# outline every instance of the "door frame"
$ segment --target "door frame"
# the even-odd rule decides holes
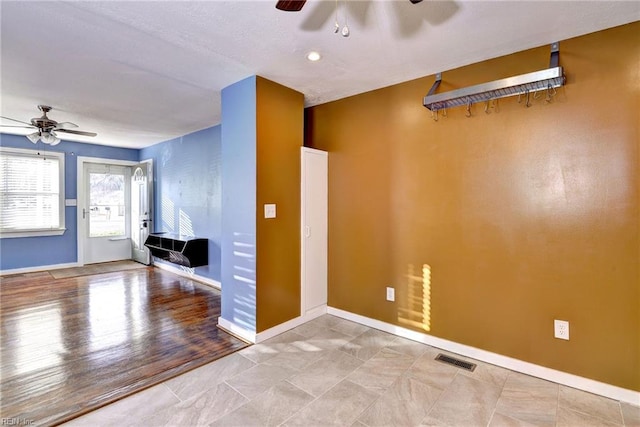
[[[326,164],[325,176],[321,177],[326,180],[327,197],[324,201],[325,215],[324,219],[327,223],[327,230],[323,237],[324,241],[324,250],[328,252],[328,194],[329,190],[328,173],[328,152],[308,147],[301,147],[301,153],[300,157],[301,161],[301,199],[300,242],[301,248],[300,263],[301,267],[300,272],[301,293],[300,294],[300,306],[301,316],[305,316],[322,306],[308,307],[306,299],[308,291],[308,287],[306,278],[307,274],[307,264],[306,259],[307,247],[306,238],[307,218],[309,210],[306,204],[307,193],[305,187],[306,180],[309,178],[305,164],[305,156],[310,155],[321,156]],[[325,286],[328,286],[328,270],[325,274]],[[325,269],[329,266],[325,263],[324,267]],[[327,307],[328,299],[324,306]],[[328,258],[324,260],[328,264]],[[328,289],[326,289],[327,295],[328,298]]]
[[[148,210],[148,234],[153,233],[155,221],[154,215],[155,207],[154,189],[155,189],[153,178],[154,177],[153,170],[154,162],[153,164],[153,159],[147,159],[138,162],[132,166],[132,178],[135,171],[135,168],[142,164],[147,164],[147,176]],[[148,248],[143,247],[142,249],[147,253],[148,263],[144,265],[153,265],[153,258]],[[133,235],[133,224],[131,224],[131,232]],[[133,248],[132,251],[132,259],[134,259],[133,254]],[[133,200],[131,200],[131,207],[133,203]]]
[[[121,166],[133,166],[142,163],[151,162],[150,169],[153,172],[153,165],[152,160],[134,161],[82,156],[77,156],[77,171],[76,194],[77,202],[76,212],[77,220],[76,224],[77,238],[77,262],[78,266],[84,266],[84,241],[86,237],[86,228],[83,221],[81,209],[85,205],[86,201],[85,186],[84,182],[85,176],[84,171],[86,163],[92,163],[107,164]],[[152,193],[151,200],[153,203],[153,185],[150,193]],[[153,175],[151,172],[150,180],[152,183]],[[152,216],[154,211],[152,209]]]

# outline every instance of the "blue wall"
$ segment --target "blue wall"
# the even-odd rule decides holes
[[[253,76],[223,89],[222,94],[222,255],[222,318],[249,331],[256,331],[256,137],[256,77]]]
[[[0,270],[6,270],[77,262],[77,208],[74,206],[65,208],[65,221],[66,231],[60,236],[14,238],[0,239]],[[0,134],[0,146],[16,148],[45,150],[65,153],[65,199],[77,199],[77,156],[82,156],[135,161],[139,159],[139,150],[112,147],[90,144],[65,141],[54,147],[50,147],[40,143],[34,145],[24,136]]]
[[[221,282],[221,251],[220,247],[221,235],[221,130],[219,125],[141,149],[140,160],[153,159],[154,169],[154,198],[153,231],[164,231],[209,239],[209,265],[195,268],[196,274]]]

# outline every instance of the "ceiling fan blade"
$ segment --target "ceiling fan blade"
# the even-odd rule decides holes
[[[76,128],[79,126],[71,122],[60,122],[56,124],[56,129],[63,129]]]
[[[0,118],[20,123],[33,127],[33,125],[31,123],[18,120],[3,116],[0,116]]]
[[[295,12],[300,11],[305,4],[306,0],[281,0],[276,3],[276,8],[280,10],[291,12]]]
[[[37,129],[36,127],[32,126],[26,126],[8,125],[0,125],[0,127],[7,128],[15,128],[32,129]]]
[[[55,132],[61,132],[78,135],[89,136],[93,137],[97,136],[97,133],[91,132],[80,131],[67,129],[61,129],[57,128],[56,127]]]

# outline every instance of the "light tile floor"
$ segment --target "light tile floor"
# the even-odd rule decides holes
[[[640,408],[477,361],[476,371],[470,372],[433,360],[440,350],[332,316],[325,315],[260,344],[255,345],[71,421],[65,427],[86,426],[321,426],[335,425],[358,426],[575,426],[640,426]]]

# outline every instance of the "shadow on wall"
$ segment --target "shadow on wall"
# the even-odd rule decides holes
[[[175,204],[171,199],[162,194],[161,204],[162,212],[162,231],[167,232],[176,232],[182,236],[195,237],[194,231],[193,222],[189,214],[182,209],[178,209],[177,216],[178,220],[176,225]]]
[[[189,237],[196,237],[194,233],[193,223],[189,215],[181,209],[178,209],[178,221],[176,225],[175,203],[163,194],[161,199],[162,219],[162,232],[168,232],[173,233],[177,231],[179,235]],[[178,265],[174,265],[188,275],[189,277],[193,277],[196,272],[195,268]]]
[[[255,236],[249,233],[234,232],[233,251],[234,262],[233,269],[233,278],[234,282],[233,286],[236,291],[234,295],[233,323],[247,330],[255,331],[257,326],[256,317],[256,257]]]
[[[179,211],[179,225],[178,223],[179,234],[184,236],[195,237],[194,233],[193,224],[191,219],[189,215],[181,209]]]
[[[170,232],[174,232],[175,230],[174,226],[175,222],[175,217],[174,213],[175,205],[172,200],[168,198],[163,194],[161,199],[162,219],[162,229]]]
[[[407,274],[407,293],[406,297],[399,301],[398,318],[399,323],[403,325],[430,331],[431,327],[431,267],[424,263],[420,272],[416,272],[414,265],[409,264]]]

